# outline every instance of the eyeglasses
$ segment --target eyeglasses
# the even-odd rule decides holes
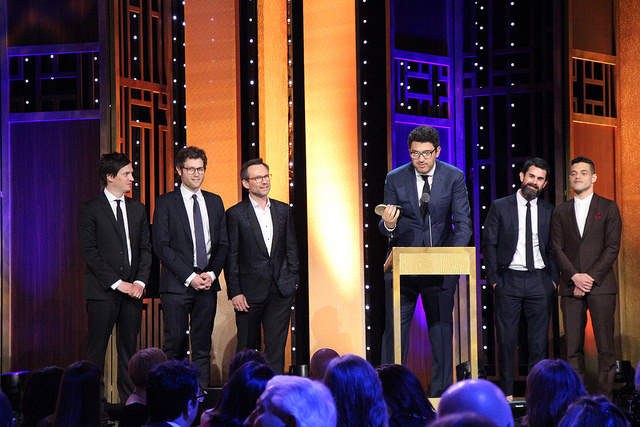
[[[207,395],[207,394],[206,390],[200,390],[200,392],[195,398],[198,402],[202,403],[206,397]]]
[[[434,150],[428,150],[423,152],[415,151],[410,151],[410,154],[411,158],[416,159],[423,157],[427,159],[431,158],[433,154],[437,149],[437,148],[432,149]]]
[[[254,177],[248,178],[249,181],[253,181],[257,183],[269,182],[271,180],[272,174],[266,174],[268,175]]]
[[[196,174],[196,171],[199,174],[204,174],[206,168],[202,167],[197,168],[191,167],[187,168],[182,168],[188,173],[186,174],[192,175]]]

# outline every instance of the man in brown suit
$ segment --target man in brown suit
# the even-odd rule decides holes
[[[588,309],[591,316],[598,357],[598,392],[611,398],[615,371],[614,316],[618,288],[613,268],[619,252],[621,233],[621,218],[616,202],[594,194],[593,186],[597,178],[593,162],[585,157],[577,157],[571,161],[569,180],[575,196],[555,209],[552,221],[552,241],[553,251],[561,276],[559,291],[564,320],[568,362],[584,378],[585,368],[583,348]]]

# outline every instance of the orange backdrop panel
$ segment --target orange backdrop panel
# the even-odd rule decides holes
[[[305,96],[308,222],[310,347],[311,353],[322,347],[332,347],[340,353],[365,354],[365,342],[363,276],[363,250],[360,166],[358,144],[357,101],[357,74],[355,32],[355,5],[353,0],[328,1],[324,0],[311,0],[304,3]]]

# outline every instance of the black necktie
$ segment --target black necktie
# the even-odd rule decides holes
[[[124,245],[125,250],[124,251],[126,263],[127,267],[130,265],[129,260],[128,246],[126,234],[125,229],[125,225],[124,221],[123,214],[120,204],[122,200],[116,200],[117,205],[116,214],[116,220]]]
[[[206,269],[207,263],[207,253],[205,240],[203,223],[198,201],[197,196],[195,194],[192,196],[194,201],[193,208],[193,212],[196,246],[196,257],[197,267],[202,270]]]
[[[424,184],[420,201],[420,210],[423,218],[424,218],[428,209],[428,202],[430,199],[430,188],[428,180],[428,175],[420,175],[424,181]]]
[[[528,200],[526,206],[527,208],[525,222],[525,235],[526,257],[526,266],[528,271],[533,271],[535,268],[534,264],[533,249],[532,225],[531,218],[531,206]]]

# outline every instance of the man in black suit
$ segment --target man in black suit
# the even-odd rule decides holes
[[[160,289],[164,326],[164,351],[169,359],[182,359],[186,357],[190,338],[192,351],[191,356],[193,363],[200,369],[200,384],[202,388],[207,387],[210,379],[210,363],[211,337],[217,304],[217,292],[220,288],[218,279],[226,258],[228,243],[223,203],[218,195],[201,190],[207,163],[206,152],[196,147],[185,147],[179,151],[176,157],[176,170],[181,179],[180,188],[157,198],[153,224],[153,249],[162,262]]]
[[[388,173],[384,190],[384,201],[387,205],[379,225],[380,232],[389,238],[389,248],[396,246],[402,247],[467,246],[471,236],[471,218],[464,173],[459,169],[438,160],[441,150],[437,129],[427,126],[420,126],[409,132],[408,147],[412,161]],[[454,295],[458,277],[433,275],[429,276],[405,276],[400,280],[402,363],[406,363],[410,326],[418,296],[421,295],[427,320],[429,337],[432,349],[431,397],[439,397],[453,381],[453,319]],[[391,273],[385,275],[385,329],[382,340],[382,363],[393,363],[393,291]]]
[[[289,205],[268,197],[272,180],[268,166],[260,158],[244,162],[240,171],[242,186],[248,190],[248,197],[227,210],[227,223],[230,248],[225,271],[228,293],[236,313],[237,335],[237,351],[261,348],[261,325],[264,330],[265,351],[268,362],[278,375],[284,372],[284,357],[291,307],[298,281],[298,260],[296,239]]]
[[[136,351],[136,341],[141,323],[142,297],[145,285],[149,278],[151,265],[151,248],[147,215],[144,204],[123,196],[131,191],[134,180],[131,162],[122,153],[110,153],[102,156],[98,164],[99,174],[104,190],[100,195],[82,204],[79,219],[79,234],[82,253],[86,263],[84,295],[88,314],[88,360],[94,363],[100,370],[104,370],[106,349],[113,327],[117,326],[116,343],[118,358],[118,390],[121,402],[126,401],[133,388],[128,375],[128,361]]]
[[[189,362],[179,361],[168,361],[156,366],[148,375],[146,390],[147,404],[149,411],[149,424],[145,427],[191,427],[197,415],[199,403],[206,397],[206,392],[200,392],[198,381],[198,368]]]
[[[538,197],[548,182],[550,167],[542,158],[533,158],[526,161],[520,174],[521,188],[515,194],[493,201],[485,221],[482,247],[488,282],[494,288],[496,325],[498,340],[500,385],[508,400],[513,401],[514,359],[521,310],[526,316],[529,358],[528,363],[529,370],[547,355],[547,345],[548,327],[557,276],[551,245],[551,220],[554,206]]]

